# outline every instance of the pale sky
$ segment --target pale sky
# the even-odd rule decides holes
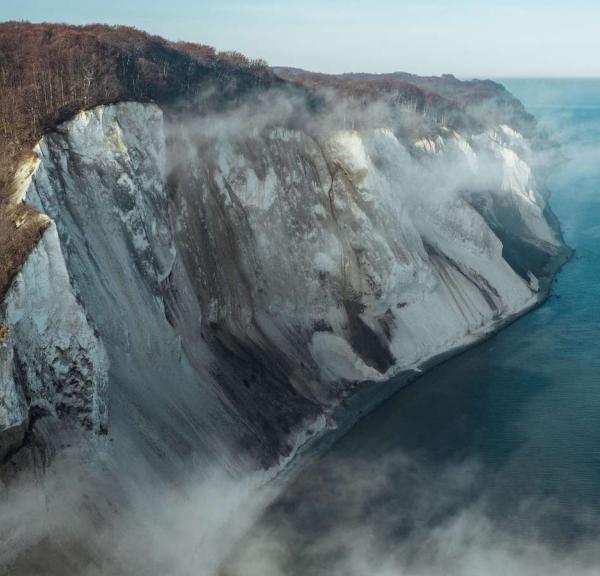
[[[435,0],[316,0],[292,1],[258,0],[251,2],[230,0],[0,0],[0,20],[58,21],[79,24],[97,22],[131,25],[174,40],[180,39],[213,45],[220,50],[237,50],[253,58],[263,58],[273,65],[287,65],[325,72],[365,71],[372,72],[406,71],[421,74],[453,73],[462,77],[600,77],[600,0],[457,0],[453,1]]]

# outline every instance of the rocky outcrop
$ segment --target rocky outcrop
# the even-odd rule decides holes
[[[0,426],[14,447],[34,410],[76,415],[86,426],[105,427],[107,402],[110,407],[109,432],[165,471],[194,455],[220,460],[234,467],[240,451],[267,467],[289,453],[306,431],[323,425],[323,416],[359,383],[389,378],[449,350],[477,340],[505,320],[537,303],[566,251],[527,162],[532,153],[526,139],[506,124],[463,134],[443,125],[433,133],[412,137],[389,126],[314,131],[266,124],[261,129],[217,130],[189,118],[165,120],[157,105],[130,103],[96,108],[82,113],[42,139],[36,151],[40,163],[25,194],[27,202],[54,220],[5,301],[3,320],[11,334],[0,353],[0,373],[4,374]]]
[[[46,231],[19,274],[3,304],[2,323],[9,328],[0,348],[0,457],[19,447],[28,429],[38,418],[49,417],[73,420],[90,430],[106,431],[106,389],[108,382],[108,362],[104,348],[76,297],[65,263],[56,227],[53,223]]]

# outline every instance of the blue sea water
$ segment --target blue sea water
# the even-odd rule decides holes
[[[370,533],[394,545],[425,525],[434,528],[477,503],[487,519],[511,533],[544,540],[552,549],[569,548],[600,533],[600,303],[600,81],[550,80],[507,80],[503,82],[562,144],[568,160],[547,174],[552,192],[551,206],[561,221],[567,243],[576,250],[574,259],[561,270],[548,302],[479,346],[436,367],[360,421],[324,455],[304,471],[268,514],[265,521],[275,532],[285,525],[293,535],[293,565],[305,565],[305,573],[330,573],[316,543],[335,531],[367,526]]]

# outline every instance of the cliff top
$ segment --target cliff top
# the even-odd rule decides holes
[[[531,135],[536,127],[535,118],[527,112],[521,102],[513,96],[501,84],[488,80],[461,80],[450,74],[435,76],[423,77],[403,72],[376,74],[364,73],[325,74],[312,72],[296,68],[274,67],[273,71],[281,78],[293,83],[312,89],[329,88],[359,97],[372,97],[386,94],[400,101],[412,101],[419,113],[434,112],[445,117],[449,124],[467,125],[477,123],[486,126],[506,123],[526,135]]]
[[[410,102],[418,112],[440,115],[448,124],[462,126],[502,120],[526,132],[535,122],[501,85],[486,81],[463,82],[451,76],[426,78],[400,73],[378,75],[364,74],[325,75],[289,68],[269,68],[264,61],[249,59],[237,52],[219,52],[207,45],[170,41],[129,27],[98,25],[81,26],[8,22],[0,25],[0,301],[49,222],[48,218],[25,205],[17,194],[33,165],[25,161],[32,158],[32,149],[43,134],[87,108],[123,101],[155,102],[174,111],[183,102],[194,102],[194,97],[211,93],[212,103],[234,102],[248,92],[277,86],[296,90],[310,96],[321,88],[329,88],[360,101],[382,98],[398,103]]]

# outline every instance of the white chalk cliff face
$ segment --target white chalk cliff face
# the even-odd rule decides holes
[[[26,200],[54,220],[12,287],[0,319],[11,331],[0,349],[0,430],[8,450],[18,445],[35,407],[35,416],[73,418],[120,439],[124,452],[133,449],[166,472],[192,456],[213,458],[235,468],[240,452],[266,467],[286,456],[307,430],[323,427],[323,417],[358,383],[383,380],[445,352],[477,340],[505,320],[535,304],[544,294],[553,261],[564,250],[527,162],[531,152],[525,139],[507,125],[479,134],[459,134],[442,126],[437,136],[410,141],[386,126],[362,131],[335,130],[317,135],[278,127],[251,134],[205,136],[190,123],[166,122],[158,106],[126,103],[84,111],[39,142],[39,164],[26,191]]]

